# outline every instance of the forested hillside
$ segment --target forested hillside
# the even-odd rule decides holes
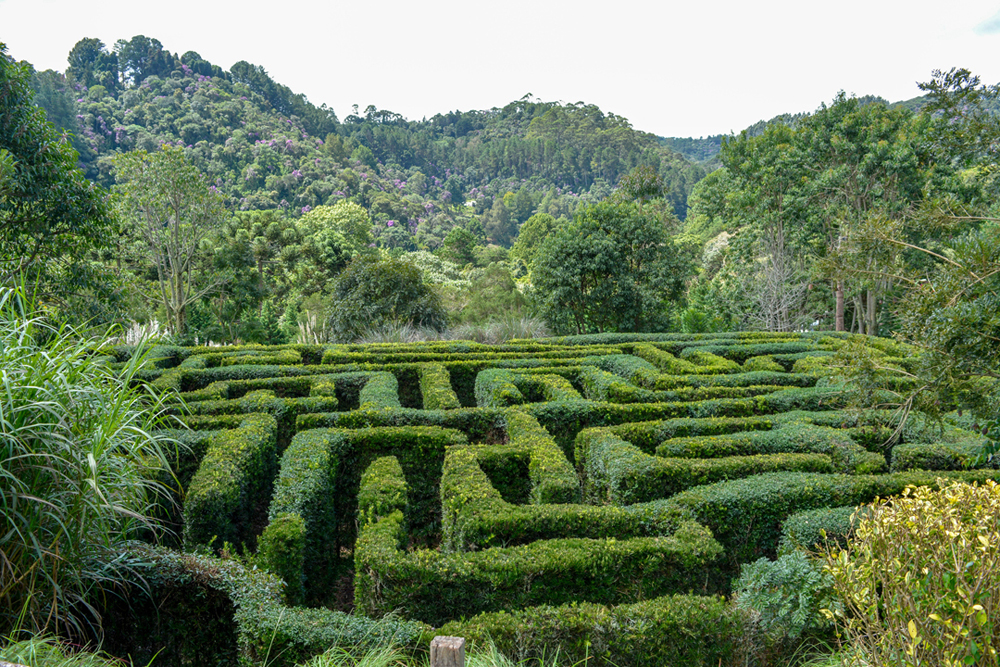
[[[69,53],[67,72],[30,72],[34,101],[56,125],[69,131],[88,179],[112,193],[92,251],[33,257],[32,264],[55,310],[68,320],[160,322],[179,339],[322,342],[361,337],[384,325],[425,325],[435,330],[510,316],[543,318],[553,332],[834,328],[872,334],[896,333],[907,326],[909,287],[926,279],[934,257],[948,257],[961,234],[981,233],[980,222],[993,217],[997,87],[984,86],[967,71],[936,72],[923,105],[841,95],[811,113],[786,114],[754,124],[735,137],[665,138],[634,130],[624,118],[582,103],[544,102],[528,96],[497,109],[444,113],[418,121],[372,107],[340,117],[274,81],[262,67],[239,61],[227,71],[191,52],[173,55],[156,40],[139,36],[109,47],[94,39],[80,40]],[[172,197],[184,202],[172,213],[162,208]]]
[[[35,98],[55,124],[71,132],[88,176],[107,187],[113,183],[110,155],[118,151],[158,148],[164,142],[184,147],[190,158],[240,210],[287,209],[296,212],[350,198],[372,211],[374,222],[403,221],[413,233],[423,224],[417,244],[434,248],[452,221],[432,221],[440,203],[468,203],[473,212],[487,215],[483,223],[491,240],[508,245],[520,223],[537,210],[557,215],[571,213],[581,198],[605,196],[624,173],[641,164],[655,167],[663,178],[676,216],[685,217],[687,195],[705,171],[658,142],[655,136],[633,129],[626,119],[582,103],[543,102],[529,96],[500,108],[443,113],[419,122],[373,106],[338,118],[332,109],[314,104],[271,79],[263,67],[240,61],[226,71],[191,51],[179,56],[164,49],[158,40],[137,36],[110,49],[95,39],[83,39],[71,50],[66,74],[49,70],[34,74]],[[507,192],[522,195],[514,211],[502,201]]]

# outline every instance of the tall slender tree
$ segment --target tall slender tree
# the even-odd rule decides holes
[[[222,197],[214,188],[208,185],[204,176],[186,160],[182,149],[166,145],[154,153],[139,151],[117,155],[115,162],[120,210],[146,251],[145,259],[156,269],[156,291],[148,297],[165,308],[169,330],[176,335],[184,333],[187,307],[194,301],[218,289],[224,282],[224,278],[200,266],[208,259],[207,246],[203,242],[223,214]]]

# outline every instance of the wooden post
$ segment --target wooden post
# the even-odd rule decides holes
[[[465,667],[465,638],[455,637],[438,636],[433,638],[430,647],[430,667]]]

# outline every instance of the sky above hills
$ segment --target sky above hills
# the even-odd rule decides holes
[[[956,0],[950,3],[849,0],[831,4],[794,1],[640,2],[520,0],[477,2],[447,0],[356,2],[304,0],[273,4],[209,0],[175,0],[169,3],[62,0],[0,0],[0,39],[13,57],[31,62],[38,69],[65,70],[68,51],[82,37],[98,37],[109,46],[138,34],[159,39],[168,50],[180,54],[191,50],[227,70],[240,59],[263,66],[276,81],[332,107],[340,118],[371,104],[414,120],[451,110],[483,109],[506,104],[529,93],[544,101],[587,102],[629,119],[635,128],[667,136],[698,136],[727,133],[785,112],[811,111],[841,90],[858,95],[873,94],[895,101],[920,95],[916,82],[930,80],[932,70],[964,66],[990,83],[1000,81],[1000,3],[975,0]]]

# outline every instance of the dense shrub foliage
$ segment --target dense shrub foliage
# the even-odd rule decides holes
[[[1000,665],[1000,635],[995,627],[1000,608],[1000,513],[1000,488],[992,479],[978,485],[948,484],[935,491],[928,488],[904,489],[901,498],[880,501],[858,519],[854,538],[845,549],[828,551],[825,560],[836,589],[847,603],[843,613],[829,616],[840,623],[848,636],[870,657],[871,665],[967,664]]]

